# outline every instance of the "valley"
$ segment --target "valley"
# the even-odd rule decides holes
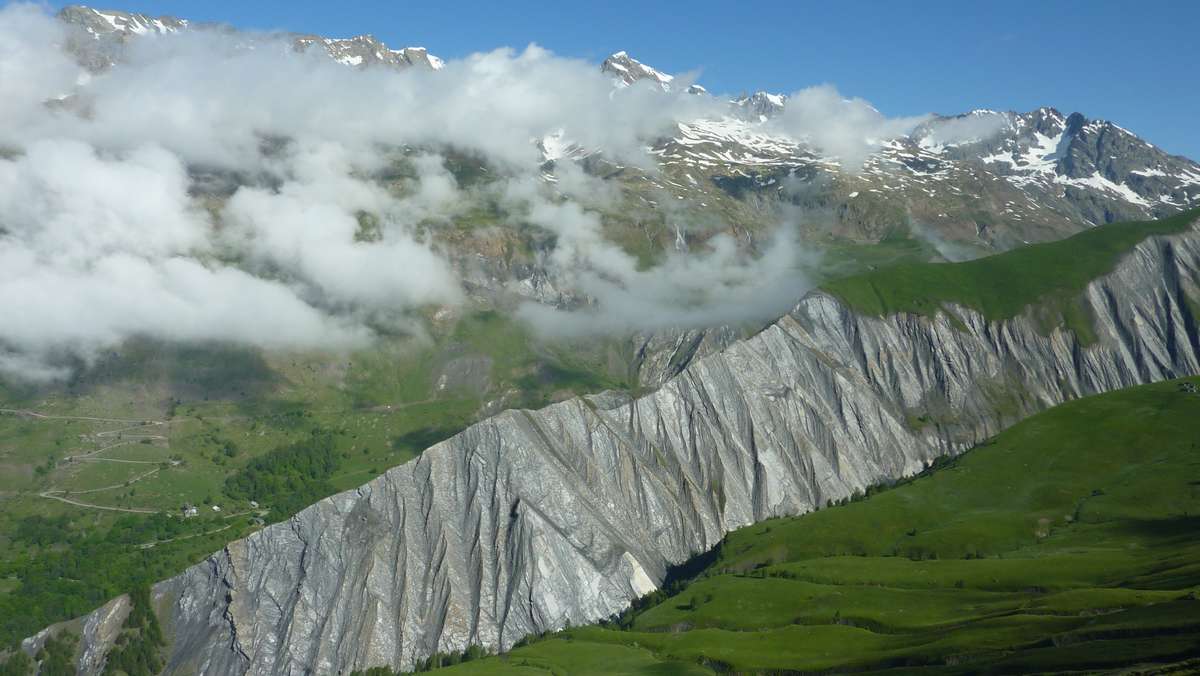
[[[434,346],[399,340],[390,347],[345,357],[347,362],[331,369],[328,354],[267,364],[245,351],[177,351],[161,345],[135,345],[94,368],[89,377],[61,389],[10,392],[9,401],[39,408],[0,411],[0,525],[2,596],[4,641],[16,640],[46,624],[82,612],[133,581],[153,582],[181,561],[197,561],[225,542],[248,534],[266,522],[279,521],[326,495],[357,486],[484,416],[498,404],[539,407],[553,399],[623,386],[621,379],[608,375],[601,357],[610,346],[592,346],[562,358],[553,346],[538,348],[513,324],[486,313],[460,319]],[[87,534],[112,535],[132,525],[144,530],[143,543],[125,539],[108,575],[123,582],[92,580],[50,592],[16,582],[33,568],[59,560]],[[283,488],[231,488],[230,482],[256,461],[284,449],[302,448],[305,456],[318,451],[317,435],[328,435],[333,460],[318,469],[265,467],[265,473],[285,481]],[[31,543],[20,535],[45,519],[54,520],[57,529]],[[44,617],[15,611],[30,604],[58,613]],[[54,595],[53,603],[38,594]]]
[[[710,93],[703,71],[666,73],[620,50],[603,59],[559,54],[538,44],[447,55],[355,31],[333,38],[293,23],[234,25],[108,9],[11,3],[0,8],[0,676],[196,674],[540,674],[1189,672],[1200,668],[1196,528],[1200,497],[1200,166],[1113,122],[1017,96],[1029,108],[893,113],[826,83],[781,92]]]
[[[534,412],[507,412],[485,419],[366,485],[303,510],[289,523],[267,527],[229,545],[216,557],[153,589],[170,637],[221,630],[229,616],[245,631],[263,632],[304,618],[298,607],[284,616],[257,602],[278,594],[272,586],[300,584],[313,608],[328,605],[344,592],[310,588],[303,579],[328,580],[327,565],[351,588],[372,580],[375,559],[439,557],[437,576],[452,582],[450,602],[439,609],[438,645],[405,644],[415,667],[429,654],[462,651],[482,640],[481,650],[508,648],[527,635],[609,617],[645,593],[672,565],[719,543],[723,530],[843,502],[879,485],[922,471],[948,452],[964,451],[1050,403],[1196,369],[1194,322],[1189,320],[1197,250],[1192,213],[1172,221],[1115,225],[1052,244],[963,265],[966,280],[983,275],[1008,293],[1019,293],[1030,261],[1068,256],[1099,276],[1085,283],[1062,277],[1062,297],[1073,295],[1083,311],[1057,314],[1028,305],[1015,317],[980,315],[996,301],[928,299],[936,312],[854,316],[823,293],[810,294],[790,316],[748,339],[696,360],[665,386],[633,402],[615,392],[565,401]],[[500,552],[537,539],[533,557],[562,556],[569,564],[496,560],[498,578],[470,574],[470,550],[494,537]],[[492,623],[490,611],[472,599],[479,589],[517,606],[504,610],[505,623],[457,634],[464,613]],[[104,617],[121,617],[120,600],[87,621],[95,638],[84,642],[85,655],[103,653]],[[761,446],[765,434],[797,455],[761,458],[747,468],[738,449]],[[701,406],[716,411],[747,411],[749,418],[668,413],[703,391],[711,401]],[[1150,307],[1159,303],[1159,318],[1130,334],[1123,307]],[[219,640],[204,652],[170,656],[166,661],[229,659]],[[1131,300],[1161,288],[1152,278],[1174,291],[1158,300],[1105,305],[1106,294]],[[945,274],[941,263],[895,271],[908,280]],[[547,568],[583,576],[576,581],[534,580],[527,576]],[[899,345],[918,346],[914,362],[896,362],[888,353]],[[211,603],[227,608],[211,618],[182,611]],[[857,455],[845,455],[830,439],[856,438]],[[511,524],[502,530],[489,505],[505,505]],[[566,532],[589,533],[586,546],[558,541]],[[469,536],[454,535],[461,512],[471,515]],[[852,289],[883,271],[830,284]],[[344,537],[355,543],[357,563],[345,563]],[[787,359],[766,370],[729,365]],[[410,580],[406,594],[420,599],[425,581]],[[614,522],[646,523],[645,529],[613,531]],[[566,590],[592,587],[600,593],[580,600]],[[667,419],[691,421],[692,430],[664,428]],[[662,500],[700,489],[700,494],[679,504]],[[388,523],[406,524],[400,537],[385,536]],[[304,623],[287,629],[295,641],[310,629]],[[562,615],[545,615],[563,601],[574,604]],[[423,601],[395,612],[425,612]],[[575,523],[569,531],[552,524],[564,518]],[[416,524],[402,516],[411,509],[422,516]],[[845,319],[811,321],[833,311]],[[1186,342],[1163,342],[1185,331]],[[238,594],[219,598],[232,582]],[[563,596],[544,596],[561,583]],[[971,352],[970,366],[953,360]],[[781,414],[799,403],[804,413]],[[456,547],[439,553],[437,540]],[[339,645],[325,638],[307,645]],[[264,578],[244,578],[257,567]],[[1028,373],[1059,372],[1057,379]],[[482,450],[500,443],[505,453]],[[295,583],[277,575],[292,570]],[[368,635],[357,629],[355,647]],[[362,612],[348,607],[347,621]],[[770,480],[759,478],[769,462]],[[534,592],[530,606],[518,600]],[[1084,316],[1091,325],[1070,324]],[[843,430],[827,437],[822,428]]]

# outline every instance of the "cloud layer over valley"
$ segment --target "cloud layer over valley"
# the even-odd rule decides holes
[[[646,144],[685,120],[729,114],[726,101],[647,86],[618,87],[592,63],[555,56],[535,46],[476,54],[434,70],[351,69],[279,36],[210,29],[140,37],[123,43],[115,67],[88,70],[70,48],[93,39],[32,5],[8,5],[0,14],[0,375],[39,380],[66,376],[73,365],[134,336],[189,342],[226,341],[272,349],[351,349],[367,345],[381,331],[418,330],[421,308],[469,302],[454,256],[434,235],[483,199],[503,207],[504,218],[540,229],[551,235],[552,246],[538,254],[546,272],[587,302],[571,309],[527,302],[517,311],[535,327],[553,335],[575,335],[762,319],[787,309],[805,287],[794,230],[786,225],[749,251],[725,234],[665,255],[649,267],[605,237],[600,215],[621,200],[611,187],[567,160],[548,170],[539,140],[554,135],[580,148],[601,149],[607,162],[656,172]],[[908,132],[923,119],[889,120],[860,100],[845,100],[829,86],[795,93],[777,127],[842,159],[849,169],[860,165],[879,138]],[[476,159],[493,180],[483,187],[464,187],[446,165],[450,154]]]

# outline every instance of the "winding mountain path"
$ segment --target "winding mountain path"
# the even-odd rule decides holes
[[[130,434],[131,431],[168,426],[171,421],[145,419],[111,418],[96,416],[76,416],[48,414],[26,409],[0,408],[0,413],[46,420],[76,420],[90,422],[121,424],[126,426],[117,429],[103,430],[80,436],[85,439],[90,438],[96,440],[118,436],[119,441],[82,454],[64,457],[64,462],[108,462],[137,465],[159,465],[163,461],[151,460],[133,460],[95,456],[115,448],[148,440],[157,440],[165,442],[163,448],[170,449],[169,436],[161,434]],[[54,500],[82,508],[142,514],[154,514],[163,510],[148,508],[107,506],[83,502],[65,496],[91,494],[123,488],[157,474],[161,468],[155,468],[117,484],[89,489],[68,491],[63,489],[48,489],[37,494],[41,498]]]
[[[80,502],[61,496],[46,492],[37,494],[41,497],[58,501],[80,507],[100,510],[144,514],[154,514],[159,512],[160,510],[141,508],[128,508],[105,506]]]

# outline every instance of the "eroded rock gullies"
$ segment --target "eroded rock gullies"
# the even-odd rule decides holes
[[[967,308],[954,307],[936,316],[859,316],[827,294],[809,294],[792,312],[754,336],[696,360],[655,392],[635,401],[609,394],[571,400],[536,411],[508,411],[482,422],[356,490],[336,495],[230,546],[153,590],[173,636],[168,673],[328,674],[383,664],[405,669],[433,651],[460,651],[472,643],[503,650],[528,633],[594,621],[619,611],[662,579],[668,565],[710,548],[728,531],[768,517],[800,513],[881,481],[914,473],[936,456],[959,452],[1029,414],[1074,397],[1200,371],[1197,329],[1187,298],[1197,298],[1200,234],[1195,228],[1179,235],[1146,240],[1085,291],[1084,303],[1094,322],[1094,338],[1085,346],[1070,330],[1045,330],[1032,313],[996,323]]]

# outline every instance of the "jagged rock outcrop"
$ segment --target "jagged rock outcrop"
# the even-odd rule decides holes
[[[731,102],[737,107],[736,112],[746,119],[755,120],[772,117],[783,111],[788,97],[782,94],[774,94],[763,91],[759,91],[749,95],[744,94]]]
[[[608,394],[567,401],[536,411],[509,411],[482,422],[356,490],[330,497],[225,549],[153,590],[173,636],[168,673],[326,674],[387,663],[405,669],[433,651],[461,650],[471,644],[504,649],[528,633],[596,620],[616,612],[660,582],[668,566],[714,546],[727,531],[773,516],[800,513],[879,482],[914,473],[936,456],[961,451],[1034,411],[1083,395],[1200,371],[1200,338],[1188,299],[1199,293],[1200,231],[1194,227],[1183,234],[1145,240],[1082,295],[1096,334],[1086,347],[1070,330],[1045,330],[1033,313],[993,323],[971,309],[956,307],[934,316],[860,316],[824,292],[807,295],[789,314],[750,338],[698,359],[655,392],[636,400]]]
[[[430,54],[424,47],[407,47],[400,49],[391,49],[372,35],[363,35],[342,39],[334,39],[311,35],[301,35],[293,38],[293,43],[298,51],[304,51],[310,48],[322,49],[333,59],[339,63],[362,68],[374,66],[386,66],[400,70],[416,66],[431,70],[440,70],[445,63],[439,58]]]
[[[631,57],[623,50],[610,55],[601,64],[601,71],[612,75],[617,82],[625,87],[642,80],[647,80],[655,83],[665,91],[669,91],[674,77],[654,69]]]

